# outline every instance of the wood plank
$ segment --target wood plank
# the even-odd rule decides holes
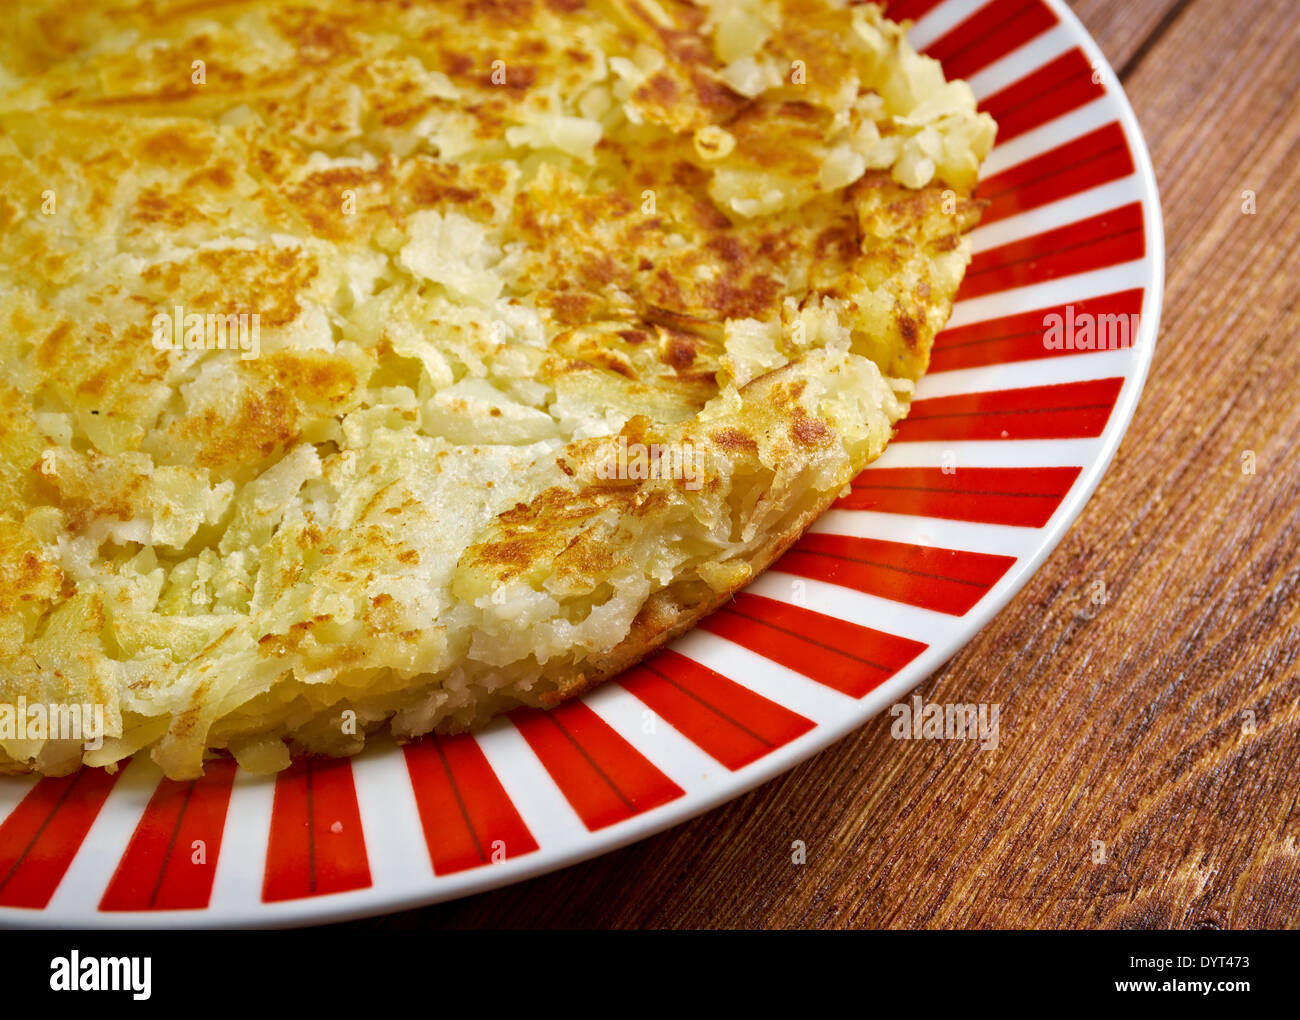
[[[1087,28],[1117,73],[1124,79],[1125,71],[1141,59],[1147,47],[1154,45],[1188,5],[1191,0],[1149,0],[1139,3],[1125,2],[1117,3],[1113,0],[1068,0],[1069,6]]]

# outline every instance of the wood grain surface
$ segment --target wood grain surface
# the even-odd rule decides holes
[[[441,927],[1300,927],[1300,310],[1300,8],[1286,0],[1079,0],[1073,6],[1118,71],[1152,150],[1166,223],[1168,279],[1159,347],[1135,420],[1094,497],[1053,555],[999,617],[920,689],[927,701],[1000,703],[1002,739],[994,752],[972,742],[894,741],[883,716],[780,778],[688,824],[585,864],[474,898],[339,927],[374,929]],[[791,862],[795,839],[807,845],[806,864]],[[1242,212],[1245,191],[1254,192],[1255,213]]]

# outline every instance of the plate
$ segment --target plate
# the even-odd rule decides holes
[[[714,807],[794,766],[899,700],[955,653],[1008,602],[1050,553],[1096,487],[1132,416],[1155,348],[1163,283],[1164,251],[1157,189],[1138,125],[1111,68],[1071,12],[1056,0],[893,0],[889,15],[914,21],[909,36],[953,77],[965,77],[1000,129],[977,193],[991,202],[973,238],[975,255],[910,413],[886,452],[778,563],[714,616],[638,668],[551,713],[519,711],[472,735],[424,739],[404,747],[375,743],[354,760],[304,760],[274,778],[253,777],[220,760],[197,782],[164,781],[149,759],[133,760],[115,776],[93,769],[65,778],[0,778],[0,924],[7,926],[282,926],[336,920],[422,905],[509,884],[628,844]]]

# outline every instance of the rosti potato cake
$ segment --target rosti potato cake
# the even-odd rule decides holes
[[[970,257],[964,234],[979,218],[971,192],[996,130],[966,87],[914,52],[877,7],[820,0],[335,0],[307,5],[233,0],[18,0],[6,6],[0,65],[0,769],[60,774],[147,750],[170,778],[192,778],[222,748],[253,772],[281,769],[296,750],[350,755],[384,727],[399,737],[470,728],[515,705],[550,706],[609,677],[687,629],[778,557],[884,447],[905,411]],[[13,726],[18,705],[98,705],[102,735]]]

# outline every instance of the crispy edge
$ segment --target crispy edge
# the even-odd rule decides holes
[[[752,572],[748,580],[693,604],[680,602],[672,585],[652,594],[635,617],[629,635],[608,652],[586,659],[584,665],[592,667],[561,683],[557,690],[542,696],[543,707],[550,709],[592,690],[636,665],[667,644],[691,630],[701,620],[719,609],[737,593],[762,574],[802,536],[811,525],[826,512],[839,496],[839,491],[832,491],[803,513],[786,529],[770,536],[763,546],[748,560]]]

